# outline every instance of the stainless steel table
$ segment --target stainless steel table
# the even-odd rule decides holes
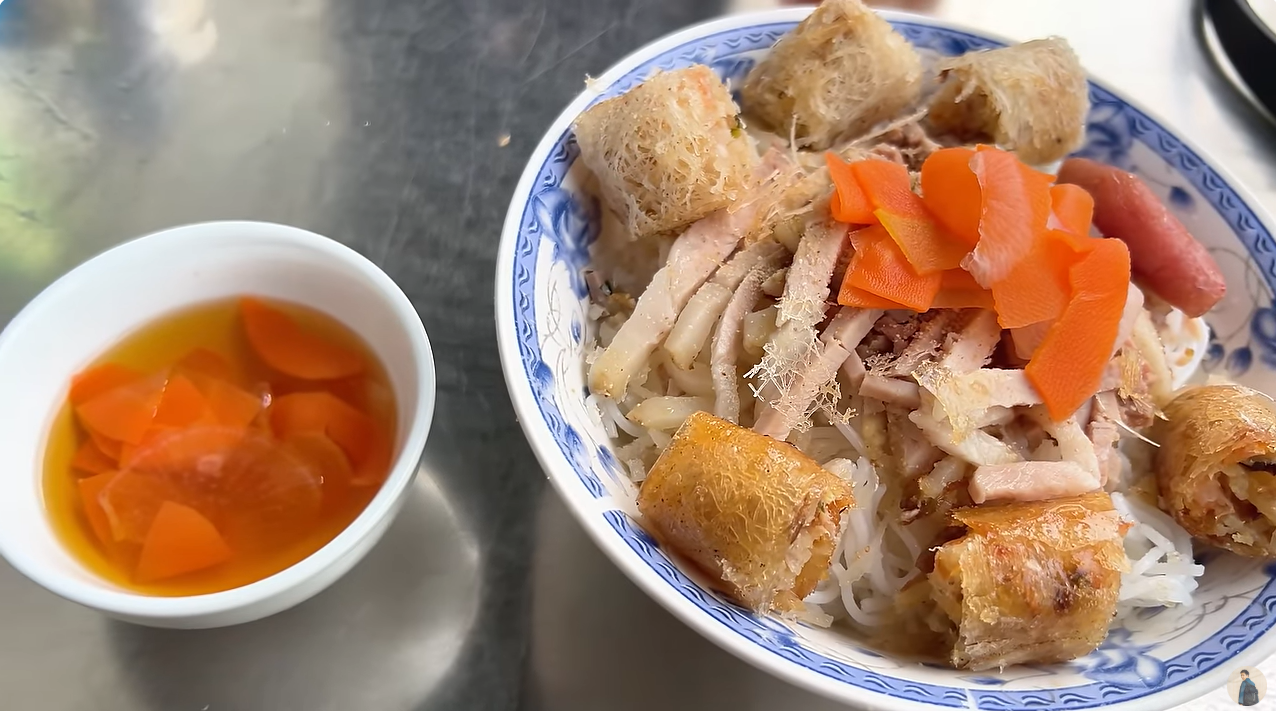
[[[492,262],[509,194],[535,141],[583,81],[640,44],[679,26],[728,11],[768,6],[768,0],[364,0],[8,0],[0,6],[0,325],[55,277],[112,243],[168,225],[209,219],[246,218],[292,223],[340,239],[369,256],[399,282],[420,310],[437,352],[440,391],[435,426],[411,501],[382,544],[346,578],[311,602],[260,623],[202,632],[158,631],[116,623],[44,593],[0,562],[0,708],[28,711],[374,711],[453,709],[834,709],[835,705],[765,676],[704,641],[648,600],[588,540],[544,481],[510,409],[494,348]],[[942,0],[897,2],[1022,39],[1052,33],[1068,36],[1088,66],[1198,140],[1276,212],[1276,130],[1224,83],[1197,41],[1188,0]]]

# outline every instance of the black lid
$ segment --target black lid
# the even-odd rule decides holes
[[[1230,63],[1255,99],[1268,111],[1271,116],[1276,117],[1276,29],[1256,13],[1250,0],[1202,0],[1203,12],[1213,25],[1218,42]],[[1276,2],[1276,0],[1257,0],[1261,2]]]

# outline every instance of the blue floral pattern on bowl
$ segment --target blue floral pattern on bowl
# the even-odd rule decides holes
[[[712,623],[808,673],[907,704],[990,711],[1093,708],[1133,701],[1195,679],[1251,646],[1276,623],[1276,588],[1271,571],[1230,556],[1212,558],[1192,610],[1148,611],[1126,621],[1095,653],[1071,663],[1014,667],[1001,672],[976,674],[895,660],[867,649],[848,636],[756,616],[715,594],[706,580],[674,563],[633,519],[633,491],[588,400],[584,381],[586,289],[581,275],[589,260],[588,246],[598,234],[598,203],[584,192],[575,138],[568,129],[556,141],[532,182],[533,190],[519,218],[511,273],[497,276],[512,283],[513,325],[523,371],[544,424],[581,487],[594,501],[594,513],[630,552]],[[1270,393],[1276,389],[1276,314],[1271,285],[1276,282],[1276,242],[1252,210],[1211,166],[1158,122],[1099,84],[1092,83],[1087,142],[1078,153],[1138,173],[1218,257],[1229,283],[1229,297],[1209,316],[1213,334],[1205,367],[1224,371]],[[657,71],[703,62],[737,87],[760,55],[796,23],[774,22],[727,29],[677,44],[632,68],[598,93],[593,102],[621,94]],[[921,22],[893,23],[916,47],[946,55],[1000,46],[994,39]]]

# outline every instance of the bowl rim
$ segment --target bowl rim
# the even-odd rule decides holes
[[[204,243],[223,236],[251,233],[305,249],[354,268],[381,295],[408,337],[414,363],[418,370],[417,405],[399,453],[383,485],[361,513],[332,540],[292,566],[252,583],[220,592],[174,597],[153,596],[98,587],[57,571],[26,552],[20,540],[0,538],[0,555],[24,576],[65,599],[108,614],[142,620],[173,622],[196,617],[210,617],[253,608],[305,584],[358,548],[361,542],[376,532],[382,520],[392,515],[415,475],[433,419],[436,391],[436,373],[432,349],[421,319],[408,297],[384,271],[358,252],[330,238],[297,227],[268,222],[235,220],[192,223],[166,228],[121,243],[90,258],[54,281],[19,311],[0,334],[0,356],[19,346],[27,324],[43,317],[54,301],[67,298],[80,288],[79,281],[90,273],[143,257],[152,249],[176,243]]]
[[[693,24],[660,37],[639,47],[615,62],[577,95],[548,127],[527,162],[513,194],[502,230],[496,265],[495,302],[498,348],[506,383],[520,426],[546,475],[591,539],[634,583],[670,613],[721,648],[752,665],[797,686],[841,702],[851,702],[875,709],[935,709],[934,705],[891,696],[825,676],[779,656],[757,644],[741,640],[740,636],[696,607],[643,562],[601,516],[606,510],[575,475],[541,414],[527,374],[522,369],[513,308],[515,248],[524,208],[531,198],[538,172],[574,119],[610,87],[646,61],[685,44],[725,31],[770,24],[799,22],[814,10],[812,6],[744,12]],[[1271,234],[1275,223],[1265,208],[1233,174],[1173,124],[1086,69],[1087,80],[1158,123],[1223,179]],[[1111,706],[1126,711],[1157,711],[1194,699],[1225,684],[1228,673],[1224,665],[1182,682]],[[895,11],[873,10],[886,19],[957,31],[1009,45],[1018,41],[962,22]],[[1251,664],[1276,652],[1276,628],[1268,631],[1232,659],[1235,664]],[[995,695],[998,689],[980,689],[980,694]]]

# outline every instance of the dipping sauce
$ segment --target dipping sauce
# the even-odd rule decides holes
[[[389,470],[396,430],[396,404],[385,370],[369,347],[347,327],[323,313],[298,305],[253,296],[207,303],[164,316],[130,335],[71,380],[66,402],[52,426],[45,455],[43,482],[45,503],[56,533],[72,555],[93,571],[129,590],[163,596],[185,596],[222,591],[255,582],[293,565],[328,543],[359,515],[379,489]]]

